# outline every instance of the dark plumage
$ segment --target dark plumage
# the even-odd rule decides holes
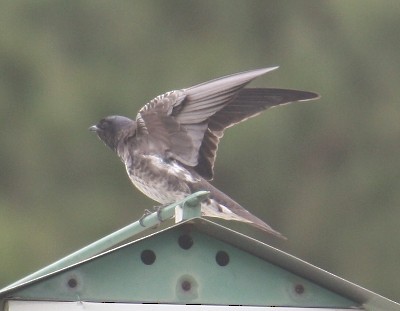
[[[261,88],[244,88],[250,81],[278,67],[262,69],[253,70],[224,77],[200,84],[189,88],[168,92],[153,99],[141,109],[134,120],[119,116],[110,116],[103,119],[95,126],[90,127],[106,145],[116,152],[126,167],[127,172],[134,185],[145,194],[161,204],[169,204],[181,199],[191,193],[201,190],[207,190],[211,192],[209,200],[202,203],[202,212],[204,216],[218,217],[226,219],[247,222],[269,233],[282,237],[282,235],[206,181],[213,179],[213,170],[219,141],[222,137],[225,129],[256,115],[271,107],[291,102],[309,100],[318,98],[317,94],[311,92],[283,89]]]

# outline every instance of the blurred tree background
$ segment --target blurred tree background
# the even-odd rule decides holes
[[[319,92],[323,97],[319,100],[270,110],[261,116],[229,130],[220,145],[214,184],[289,238],[287,242],[267,241],[290,253],[351,281],[398,301],[400,297],[399,241],[400,229],[400,12],[397,1],[225,1],[120,1],[2,0],[0,7],[0,286],[4,286],[135,220],[154,203],[132,187],[120,162],[87,128],[106,115],[119,114],[134,117],[138,109],[155,96],[169,90],[186,87],[224,75],[255,68],[281,65],[280,69],[256,80],[251,86],[295,88]],[[261,239],[268,239],[243,224],[223,223]]]

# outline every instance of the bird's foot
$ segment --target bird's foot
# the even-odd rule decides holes
[[[144,218],[145,218],[152,213],[150,210],[146,209],[145,208],[144,213],[141,217],[140,216],[139,223],[142,227],[146,227],[143,222]]]
[[[165,205],[155,206],[154,207],[154,208],[157,213],[157,217],[160,222],[162,222],[166,219],[163,219],[161,213],[164,208],[170,205],[171,204],[163,204]]]
[[[155,212],[157,213],[157,219],[158,219],[160,223],[166,220],[164,219],[163,219],[161,214],[163,209],[169,205],[171,204],[165,204],[163,205],[157,206],[153,206],[151,210],[147,209],[144,210],[144,214],[140,217],[139,222],[139,223],[142,227],[146,227],[143,222],[146,217],[151,214]],[[157,227],[158,225],[154,226]]]

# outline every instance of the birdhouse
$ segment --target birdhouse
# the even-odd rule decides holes
[[[151,219],[157,220],[157,215],[151,215],[100,240],[9,286],[0,291],[0,310],[19,311],[56,310],[252,310],[320,311],[325,310],[376,310],[399,311],[400,305],[264,243],[205,219],[197,217],[189,218],[199,214],[198,203],[207,193],[197,193],[178,203],[164,209],[160,216],[167,217],[178,209],[186,219],[166,229],[122,245],[115,246],[135,232],[154,225]]]

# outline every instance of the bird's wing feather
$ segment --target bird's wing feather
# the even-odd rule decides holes
[[[246,88],[239,91],[238,95],[228,104],[209,118],[208,127],[203,139],[199,152],[198,164],[194,169],[204,178],[210,181],[213,177],[213,170],[219,141],[222,137],[225,129],[249,118],[257,115],[268,108],[292,102],[314,99],[318,97],[316,93],[295,90],[263,88]]]
[[[136,118],[137,126],[137,137],[141,144],[141,150],[145,153],[152,153],[174,158],[187,165],[196,165],[197,161],[197,155],[193,151],[193,138],[189,136],[186,130],[171,116],[174,106],[178,105],[184,100],[185,96],[182,91],[172,91],[156,97],[144,106],[139,112]]]
[[[235,98],[240,90],[255,78],[277,68],[276,66],[268,68],[253,70],[227,76],[213,80],[185,89],[184,90],[186,97],[183,103],[179,109],[175,109],[174,114],[178,122],[184,125],[187,124],[200,123],[206,120],[220,110],[234,98]]]
[[[139,112],[136,119],[138,130],[137,135],[140,136],[146,147],[149,152],[155,152],[175,159],[186,165],[193,167],[198,165],[199,151],[203,141],[204,135],[208,127],[209,119],[235,98],[240,90],[252,80],[259,76],[277,68],[272,66],[271,68],[259,69],[236,74],[224,77],[207,82],[185,89],[177,91],[173,91],[157,97],[144,106]]]

